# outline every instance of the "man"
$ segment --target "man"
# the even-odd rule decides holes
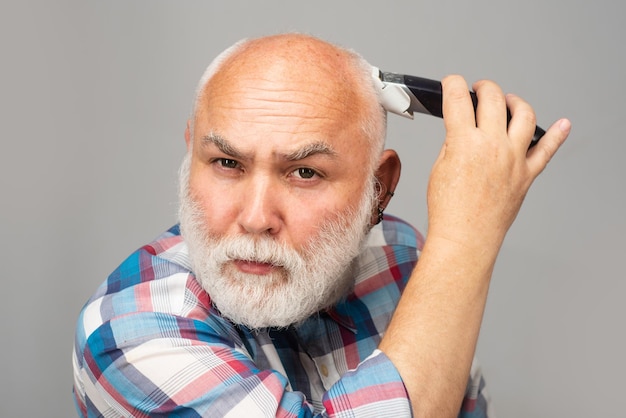
[[[443,80],[446,141],[432,171],[428,189],[429,235],[426,241],[404,221],[383,214],[400,177],[400,161],[395,151],[383,150],[386,120],[368,64],[355,54],[309,36],[286,34],[240,42],[223,53],[209,66],[199,85],[193,114],[186,131],[187,154],[180,173],[180,224],[129,257],[109,278],[84,307],[78,322],[74,359],[76,403],[81,416],[411,416],[487,416],[490,411],[479,370],[471,365],[491,275],[499,249],[530,185],[569,134],[569,120],[557,121],[535,148],[527,152],[536,122],[531,107],[515,95],[505,96],[495,84],[485,81],[473,85],[480,102],[475,113],[465,83],[458,75]],[[513,116],[507,128],[506,106]]]

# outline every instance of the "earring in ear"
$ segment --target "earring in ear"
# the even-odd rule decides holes
[[[378,209],[378,215],[376,224],[378,224],[383,221],[383,216],[384,208],[378,206],[377,211]]]

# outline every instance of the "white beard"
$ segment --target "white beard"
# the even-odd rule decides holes
[[[311,315],[333,305],[348,293],[354,282],[350,266],[361,250],[368,233],[373,206],[376,200],[373,175],[372,174],[358,206],[338,214],[321,225],[316,235],[311,237],[300,251],[280,243],[268,235],[258,236],[241,235],[226,237],[218,237],[211,233],[211,227],[205,223],[202,210],[189,194],[189,181],[190,157],[188,153],[183,162],[180,172],[180,199],[179,216],[182,235],[187,243],[195,277],[210,296],[212,302],[222,315],[235,323],[254,329],[268,327],[284,327],[302,322]],[[232,260],[244,260],[271,264],[276,267],[272,273],[265,275],[243,273],[233,265]]]

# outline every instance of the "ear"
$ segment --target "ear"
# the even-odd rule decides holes
[[[190,125],[191,120],[188,120],[187,123],[184,136],[185,136],[185,140],[187,148],[187,151],[189,151],[191,147],[191,142]]]
[[[371,225],[375,225],[381,222],[382,218],[382,213],[387,206],[397,186],[401,172],[401,163],[397,153],[393,150],[384,150],[379,161],[379,165],[375,174],[378,183],[376,184],[377,200],[378,202],[371,219]]]
[[[401,163],[396,151],[388,149],[383,151],[380,159],[378,168],[376,172],[376,177],[379,183],[379,207],[385,209],[389,202],[397,186],[401,172]]]

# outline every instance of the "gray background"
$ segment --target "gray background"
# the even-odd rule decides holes
[[[625,85],[623,9],[618,1],[527,0],[523,1],[268,1],[264,2],[52,1],[3,1],[0,7],[0,41],[1,49],[0,106],[2,149],[0,153],[2,260],[0,411],[2,417],[75,417],[71,394],[71,351],[75,318],[86,299],[122,259],[176,221],[175,173],[184,151],[183,131],[197,80],[212,57],[239,38],[285,31],[307,32],[353,48],[384,70],[436,78],[459,72],[470,82],[488,77],[533,103],[544,128],[563,115],[572,119],[574,128],[570,139],[535,184],[509,234],[496,267],[478,351],[500,417],[624,417],[625,372],[624,235],[626,141],[623,136]],[[404,163],[403,178],[390,210],[425,230],[425,190],[428,173],[445,133],[440,119],[418,115],[414,121],[390,117],[389,146],[398,149]]]

